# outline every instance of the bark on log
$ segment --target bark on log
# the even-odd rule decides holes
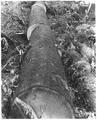
[[[17,88],[15,97],[17,97],[24,101],[26,103],[30,105],[36,112],[37,118],[74,118],[73,107],[72,102],[67,85],[63,67],[61,61],[61,60],[54,45],[55,43],[55,39],[50,28],[44,8],[45,7],[43,3],[39,2],[37,2],[38,5],[36,5],[32,6],[31,11],[29,24],[30,30],[28,29],[29,38],[31,46],[31,47],[25,56],[23,63],[21,67],[20,79],[18,88]],[[15,115],[16,118],[23,118],[19,115]],[[13,112],[15,109],[16,105],[13,105]],[[18,111],[18,110],[19,109],[15,110]]]

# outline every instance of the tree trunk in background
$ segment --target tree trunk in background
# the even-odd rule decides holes
[[[24,58],[24,60],[21,67],[20,78],[19,85],[16,91],[15,99],[16,97],[20,98],[23,101],[31,106],[36,112],[37,119],[38,118],[73,118],[74,116],[72,104],[72,102],[67,85],[66,79],[64,73],[64,69],[61,62],[60,58],[54,45],[55,44],[54,39],[55,39],[50,28],[44,8],[41,6],[45,7],[43,3],[37,3],[40,5],[36,5],[32,6],[30,16],[29,27],[33,26],[32,27],[30,31],[28,29],[28,34],[31,46]],[[12,110],[16,112],[17,110],[17,115],[13,113],[13,118],[24,118],[18,110],[14,104]],[[30,34],[31,31],[31,36]]]

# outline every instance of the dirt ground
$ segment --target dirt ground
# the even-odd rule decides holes
[[[47,9],[47,15],[50,25],[51,28],[55,35],[56,39],[56,46],[61,59],[64,66],[64,74],[66,74],[67,79],[69,88],[70,88],[73,101],[75,109],[76,118],[95,118],[96,116],[96,93],[95,95],[96,87],[96,76],[95,72],[96,68],[95,61],[96,55],[95,51],[96,47],[95,42],[96,44],[95,31],[95,4],[86,4],[83,2],[74,2],[76,1],[69,2],[71,1],[52,2],[48,1],[50,2],[45,2]],[[15,2],[11,1],[9,2],[5,1],[7,2],[1,2],[1,33],[2,63],[2,117],[4,118],[8,118],[8,112],[10,108],[12,94],[13,94],[18,84],[18,80],[20,68],[20,64],[21,64],[23,59],[23,55],[26,53],[29,48],[29,43],[26,36],[26,32],[28,27],[29,17],[31,6],[35,3],[30,1]]]

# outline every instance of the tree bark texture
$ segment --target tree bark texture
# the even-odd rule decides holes
[[[69,89],[68,89],[63,67],[58,53],[57,50],[54,45],[55,45],[55,40],[54,35],[51,30],[49,26],[49,25],[45,11],[42,6],[36,5],[31,7],[31,12],[29,18],[29,27],[37,25],[36,26],[31,32],[31,36],[30,34],[29,39],[31,47],[28,51],[24,58],[23,62],[21,66],[20,75],[20,79],[18,89],[17,87],[15,98],[17,97],[19,98],[31,106],[33,106],[33,108],[36,112],[37,118],[73,118],[74,116],[72,101],[69,93]],[[13,105],[13,110],[15,109],[15,105]],[[42,3],[38,3],[43,5],[45,5]],[[22,117],[17,115],[17,116],[21,118]]]

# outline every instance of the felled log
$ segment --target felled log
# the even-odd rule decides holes
[[[28,51],[24,58],[24,60],[21,66],[20,74],[20,78],[19,84],[14,97],[14,101],[12,106],[12,110],[11,115],[12,113],[13,118],[29,118],[24,114],[23,109],[21,106],[25,103],[26,104],[32,108],[32,115],[29,117],[33,116],[33,118],[74,118],[74,114],[71,96],[70,95],[66,80],[63,67],[59,56],[57,51],[54,45],[55,41],[54,35],[52,33],[51,29],[50,29],[46,14],[46,8],[43,2],[37,2],[32,6],[29,21],[29,27],[27,33],[28,41],[29,39],[31,47]]]

